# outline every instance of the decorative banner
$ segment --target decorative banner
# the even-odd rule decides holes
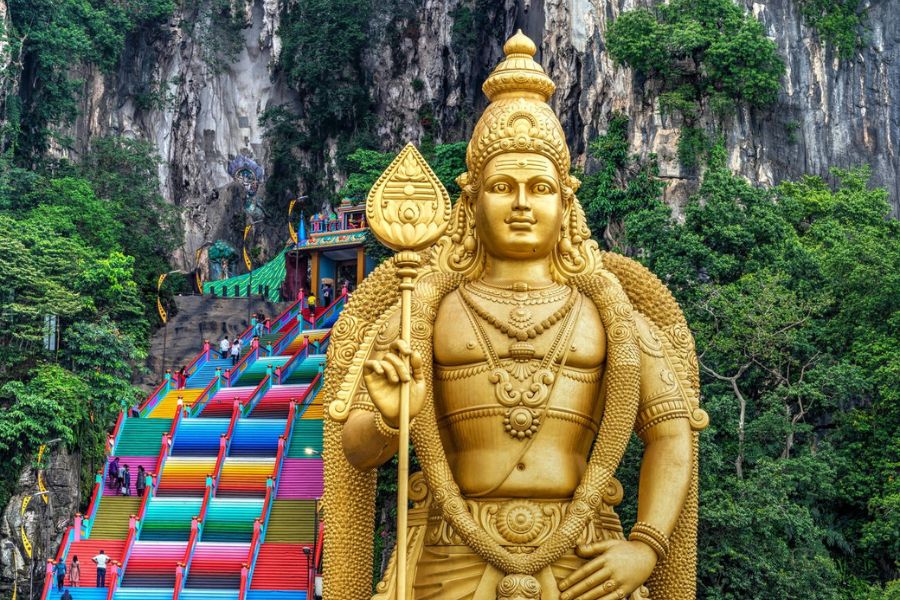
[[[39,492],[47,492],[43,477],[43,465],[42,461],[44,453],[46,450],[46,445],[42,444],[39,448],[37,459],[37,481]],[[49,494],[44,493],[41,497],[45,504],[49,504]]]
[[[202,253],[203,248],[202,246],[196,251],[195,260],[195,276],[196,286],[199,294],[202,295],[203,291],[202,279],[200,265],[200,261]]]
[[[247,224],[244,230],[243,239],[243,255],[244,261],[248,271],[252,271],[252,264],[249,256],[247,250],[247,246],[246,241],[249,234],[252,228],[252,224]]]
[[[161,302],[160,297],[160,292],[162,285],[166,278],[168,274],[161,274],[159,277],[157,287],[157,309],[163,324],[167,324],[167,313],[164,308]]]
[[[20,533],[24,550],[28,558],[32,559],[32,545],[26,534],[24,527],[24,514],[33,496],[25,496],[22,501],[20,515],[22,518],[22,525],[20,525]]]
[[[298,236],[293,226],[291,218],[293,209],[296,203],[296,199],[292,199],[289,204],[288,217],[288,221],[289,231],[290,237],[296,245],[298,242]]]

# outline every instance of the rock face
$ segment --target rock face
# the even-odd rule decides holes
[[[288,307],[288,303],[277,304],[254,298],[249,306],[246,298],[222,298],[206,295],[202,296],[175,296],[177,313],[168,324],[167,330],[157,329],[151,339],[147,362],[147,372],[139,383],[149,392],[160,382],[164,368],[177,369],[186,364],[196,356],[205,340],[209,340],[215,349],[219,342],[223,337],[237,338],[248,326],[247,309],[253,314],[261,313],[271,318],[278,316]],[[165,354],[165,368],[162,360]]]
[[[0,525],[0,595],[13,587],[15,581],[18,597],[27,599],[29,590],[32,585],[36,596],[40,595],[46,570],[46,560],[54,558],[67,526],[72,524],[73,515],[77,512],[81,501],[79,487],[80,455],[70,454],[58,447],[49,454],[43,475],[45,485],[49,493],[45,496],[36,496],[31,498],[24,513],[21,512],[23,500],[39,491],[36,469],[30,466],[23,471],[19,479],[15,493],[6,507]],[[31,545],[32,558],[28,558],[22,532]]]
[[[661,116],[651,83],[639,81],[630,70],[613,65],[605,48],[605,28],[624,10],[653,3],[649,0],[424,0],[390,0],[379,4],[371,20],[363,63],[376,116],[376,137],[383,149],[397,149],[407,140],[421,142],[426,137],[439,142],[465,139],[485,101],[479,86],[502,53],[501,43],[519,27],[539,43],[541,62],[559,87],[553,100],[566,129],[575,157],[584,162],[588,142],[605,130],[611,111],[623,111],[631,117],[631,142],[636,153],[657,153],[673,204],[684,198],[696,183],[696,174],[683,171],[676,157],[679,122]],[[228,159],[242,152],[269,169],[268,152],[257,117],[264,109],[278,104],[297,105],[296,97],[272,75],[279,53],[278,25],[281,12],[292,3],[272,0],[242,0],[247,23],[234,61],[212,67],[206,57],[203,37],[184,27],[190,15],[176,14],[162,30],[145,32],[132,44],[118,72],[110,76],[88,71],[82,115],[74,129],[82,152],[94,136],[115,133],[143,136],[155,141],[164,162],[160,174],[165,198],[184,207],[185,245],[174,262],[191,269],[195,249],[220,237],[238,244],[243,218],[239,197],[225,170]],[[798,0],[773,0],[762,4],[739,0],[762,22],[788,66],[779,101],[772,110],[739,110],[725,127],[730,166],[755,183],[768,184],[807,173],[825,175],[830,166],[872,165],[875,184],[888,187],[895,212],[900,214],[900,88],[900,15],[887,0],[869,0],[864,7],[869,30],[864,48],[851,59],[842,59],[803,24]],[[261,232],[270,248],[287,237],[282,215],[269,215]],[[164,93],[155,106],[134,101],[137,93],[164,82]],[[314,158],[300,154],[300,163]]]

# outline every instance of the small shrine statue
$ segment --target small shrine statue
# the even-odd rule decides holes
[[[411,277],[409,269],[389,260],[358,286],[332,332],[323,390],[326,406],[324,600],[522,600],[682,600],[695,599],[698,433],[709,421],[699,405],[699,384],[693,339],[678,304],[662,283],[640,264],[620,255],[601,252],[592,238],[576,194],[580,182],[570,174],[570,154],[560,122],[547,102],[556,86],[534,60],[535,44],[520,32],[504,45],[506,56],[482,86],[491,102],[475,127],[466,154],[467,171],[457,179],[462,190],[443,237],[419,255],[422,261],[413,278],[409,344],[400,339],[400,277]],[[397,454],[401,382],[409,382],[411,440],[422,471],[410,479],[411,508],[405,535],[408,545],[405,591],[395,589],[396,555],[373,596],[371,583],[376,469]],[[625,493],[614,476],[633,431],[643,443],[639,489],[637,523],[626,533],[614,511]],[[413,194],[414,183],[395,189]]]

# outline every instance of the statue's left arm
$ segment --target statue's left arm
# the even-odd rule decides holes
[[[641,466],[638,496],[638,520],[627,541],[611,540],[580,547],[576,550],[580,556],[592,559],[560,583],[562,600],[616,600],[634,592],[648,579],[656,564],[668,551],[668,540],[682,511],[691,484],[693,443],[688,410],[681,384],[668,361],[661,341],[653,325],[638,313],[636,322],[641,350],[641,374],[640,401],[635,430],[645,447]]]

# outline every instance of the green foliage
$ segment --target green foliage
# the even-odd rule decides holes
[[[627,214],[653,206],[662,193],[663,185],[658,178],[658,168],[652,156],[645,161],[630,153],[628,139],[628,117],[621,113],[613,113],[609,122],[607,132],[590,144],[591,157],[598,162],[595,172],[585,178],[579,195],[586,209],[591,229],[606,240],[609,246],[622,250],[624,242],[623,220]]]
[[[863,14],[860,0],[800,0],[801,12],[808,25],[817,30],[822,39],[835,46],[839,55],[843,58],[848,59],[852,57],[855,52],[862,48],[864,42],[862,33],[863,25]]]
[[[724,149],[718,144],[712,150],[701,188],[686,206],[683,221],[672,220],[669,208],[659,201],[638,202],[626,195],[611,206],[587,203],[588,217],[596,224],[618,210],[626,213],[622,247],[636,254],[669,286],[685,310],[701,359],[702,393],[712,424],[702,437],[699,598],[763,600],[777,590],[778,598],[886,598],[896,593],[900,549],[897,468],[900,463],[900,406],[896,382],[900,377],[900,224],[885,218],[889,211],[885,190],[868,188],[869,170],[833,171],[834,187],[813,176],[770,189],[755,188],[726,169]],[[637,473],[632,469],[620,473],[627,491],[637,486]],[[611,145],[608,135],[594,146]]]
[[[305,118],[311,136],[318,137],[351,130],[360,124],[369,103],[368,93],[364,85],[361,63],[361,54],[367,39],[366,28],[372,9],[372,3],[365,0],[302,0],[283,13],[279,34],[283,43],[279,67],[287,83],[299,93],[304,104]]]
[[[53,171],[24,171],[0,159],[0,279],[3,283],[0,300],[0,412],[0,506],[7,502],[21,471],[42,442],[59,436],[64,444],[81,452],[83,498],[88,499],[95,471],[103,462],[106,433],[120,409],[135,402],[141,394],[130,383],[145,356],[144,349],[155,310],[155,275],[169,270],[167,256],[179,242],[176,214],[164,204],[157,190],[157,161],[146,143],[116,138],[96,141],[93,150],[80,165],[58,164]],[[59,348],[44,349],[45,319],[49,314],[58,317]]]
[[[231,0],[184,0],[186,12],[189,16],[182,24],[183,28],[191,32],[191,36],[195,39],[205,62],[215,72],[220,72],[229,65],[235,62],[240,51],[244,45],[243,30],[248,26],[243,11]]]
[[[74,66],[89,63],[109,72],[116,66],[129,34],[139,28],[158,23],[171,14],[174,8],[174,0],[130,0],[126,2],[107,2],[100,0],[9,0],[8,5],[11,28],[12,55],[21,57],[12,64],[18,68],[22,83],[18,97],[10,102],[11,109],[6,116],[11,123],[4,133],[3,150],[12,149],[18,159],[27,164],[34,164],[46,150],[53,133],[52,128],[68,122],[76,115],[76,103],[81,83],[71,75]]]
[[[679,157],[687,168],[695,167],[706,135],[696,127],[698,118],[707,110],[720,117],[733,111],[735,103],[744,103],[756,107],[770,106],[776,100],[785,66],[778,55],[774,42],[767,38],[761,23],[732,0],[675,0],[649,9],[639,8],[623,13],[608,28],[606,39],[610,55],[616,61],[630,67],[643,76],[658,80],[661,85],[660,108],[664,114],[681,114],[686,126],[679,144]]]

